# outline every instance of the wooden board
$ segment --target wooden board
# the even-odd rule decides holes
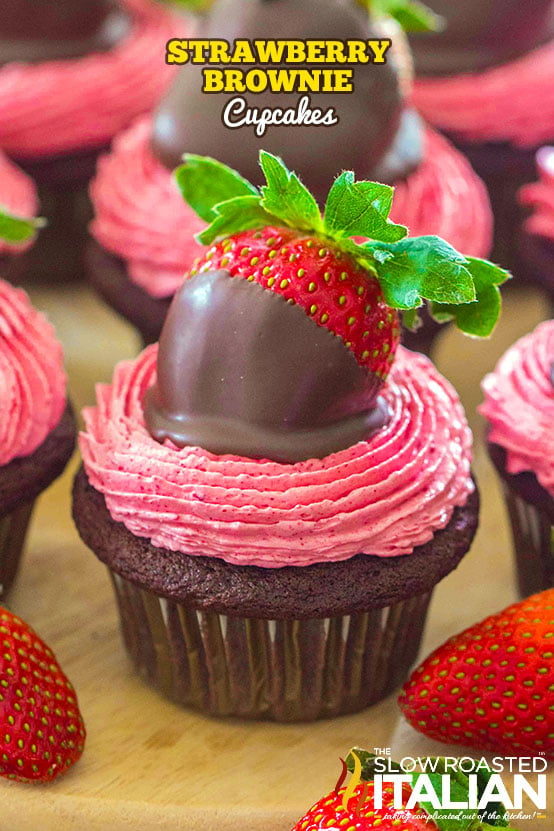
[[[105,570],[80,541],[70,519],[70,485],[77,458],[69,472],[40,498],[23,568],[8,605],[32,623],[55,650],[78,692],[89,734],[83,760],[65,777],[43,788],[0,781],[0,831],[153,831],[159,829],[206,831],[287,831],[309,805],[334,785],[339,769],[338,757],[355,743],[369,748],[391,746],[394,757],[453,751],[423,738],[402,723],[393,696],[360,714],[309,725],[281,725],[212,720],[169,704],[134,675],[121,643],[111,590]],[[482,423],[473,411],[480,400],[479,381],[509,343],[547,316],[546,306],[537,294],[511,292],[501,327],[490,344],[479,343],[445,331],[436,354],[437,364],[459,388],[476,434],[476,470],[483,497],[481,528],[473,548],[459,569],[439,585],[432,603],[422,655],[459,629],[516,599],[507,527],[495,477],[481,449]],[[134,356],[139,345],[132,332],[80,286],[71,289],[33,292],[34,303],[47,310],[65,343],[72,398],[78,407],[92,402],[94,381],[109,379],[116,359]],[[550,831],[554,826],[554,776],[549,773],[550,807],[546,817],[515,823],[525,831]]]

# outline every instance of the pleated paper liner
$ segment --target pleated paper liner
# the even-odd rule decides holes
[[[528,502],[509,487],[504,481],[503,488],[510,519],[516,560],[518,582],[520,593],[525,597],[554,586],[554,527],[549,516],[538,507]]]
[[[125,645],[136,667],[142,676],[175,702],[215,715],[281,721],[308,721],[358,711],[382,699],[404,680],[417,655],[432,591],[384,608],[358,614],[320,619],[296,620],[270,620],[233,617],[194,609],[142,589],[110,570],[120,614]]]
[[[34,500],[13,510],[8,514],[0,518],[0,597],[6,596],[15,578],[21,559],[26,536],[34,505]]]

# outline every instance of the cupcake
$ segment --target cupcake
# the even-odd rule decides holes
[[[429,122],[447,134],[466,155],[489,189],[495,218],[495,257],[511,267],[516,260],[515,240],[521,217],[517,204],[516,194],[519,187],[534,178],[534,155],[538,147],[554,139],[554,100],[551,81],[554,70],[554,3],[549,0],[467,0],[430,0],[429,6],[444,17],[446,25],[441,33],[411,35],[416,72],[412,101]]]
[[[2,390],[0,412],[0,595],[10,588],[18,568],[29,522],[36,497],[61,474],[74,450],[76,427],[74,417],[66,396],[66,378],[63,367],[62,350],[53,329],[44,316],[32,307],[26,293],[0,280],[0,381]]]
[[[519,246],[519,256],[525,271],[534,282],[538,283],[547,294],[552,304],[554,304],[554,147],[543,147],[538,152],[536,158],[539,176],[537,181],[523,187],[519,194],[519,202],[527,211],[529,215],[525,222],[518,238]]]
[[[489,422],[488,443],[489,454],[501,478],[511,523],[520,590],[523,596],[554,586],[553,530],[554,516],[554,319],[540,324],[534,332],[523,337],[512,346],[501,359],[493,372],[483,380],[485,400],[479,409]]]
[[[6,213],[13,216],[35,218],[38,210],[38,199],[35,186],[32,180],[0,151],[0,217]],[[25,266],[25,258],[20,255],[30,247],[33,241],[32,237],[23,232],[25,239],[21,239],[21,229],[16,228],[10,223],[11,233],[7,227],[0,227],[0,277],[17,283],[23,277]],[[2,230],[6,236],[6,240],[2,238]]]
[[[74,518],[83,540],[109,568],[117,597],[126,647],[139,671],[170,698],[212,714],[283,720],[308,720],[358,710],[382,698],[399,683],[416,656],[432,589],[466,554],[477,526],[478,498],[470,470],[471,437],[457,394],[426,357],[399,347],[399,305],[412,317],[421,301],[419,291],[434,296],[433,312],[477,333],[488,316],[479,299],[496,297],[505,273],[482,261],[465,259],[440,239],[405,238],[406,229],[388,220],[393,189],[341,174],[331,188],[323,220],[314,198],[276,156],[260,154],[267,185],[262,192],[214,160],[190,157],[177,179],[195,209],[210,225],[199,236],[210,247],[176,293],[159,342],[116,368],[112,385],[98,387],[96,406],[85,410],[86,429],[81,438],[83,465],[74,486]],[[369,237],[373,239],[357,246],[348,237]],[[222,181],[229,200],[220,204]]]
[[[151,110],[170,82],[173,72],[163,61],[166,41],[187,26],[185,21],[179,21],[162,6],[146,0],[62,0],[4,0],[0,23],[0,147],[30,174],[39,186],[42,211],[50,222],[36,249],[29,277],[60,281],[82,273],[82,252],[90,210],[85,188],[94,171],[97,155],[107,149],[114,135],[139,115]]]
[[[138,328],[145,343],[158,339],[172,297],[199,251],[192,238],[202,223],[182,201],[170,175],[186,151],[219,158],[255,182],[259,177],[256,160],[261,145],[278,155],[292,156],[291,163],[321,204],[335,174],[342,167],[353,169],[359,177],[396,184],[394,218],[409,226],[412,234],[438,234],[472,256],[487,256],[491,241],[491,214],[485,188],[464,158],[446,140],[423,124],[407,102],[410,80],[403,34],[395,29],[385,65],[355,65],[355,90],[348,94],[311,94],[311,106],[326,110],[332,105],[341,119],[338,125],[318,127],[274,126],[260,139],[249,126],[234,130],[223,126],[220,115],[230,96],[202,94],[201,66],[184,65],[152,118],[139,121],[115,141],[111,154],[101,159],[91,191],[95,217],[90,229],[97,243],[89,253],[90,280],[110,305]],[[209,38],[281,36],[299,38],[331,36],[342,40],[389,36],[391,22],[371,21],[356,5],[335,0],[315,0],[238,3],[234,0],[221,0],[201,25],[199,36]],[[257,107],[296,107],[298,94],[259,93],[249,102]]]

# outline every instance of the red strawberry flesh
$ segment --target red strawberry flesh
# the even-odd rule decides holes
[[[189,276],[199,272],[226,269],[232,277],[239,276],[283,296],[286,300],[299,304],[314,321],[340,337],[354,354],[358,362],[383,380],[388,374],[399,340],[399,324],[397,312],[387,305],[376,278],[330,240],[307,236],[291,229],[270,226],[258,231],[243,231],[212,245],[204,256],[197,261]]]
[[[0,775],[17,780],[46,782],[68,769],[82,754],[85,737],[85,730],[73,687],[60,668],[52,651],[24,621],[4,609],[0,609]]]
[[[413,809],[395,808],[393,801],[393,790],[391,786],[383,785],[383,808],[375,808],[373,796],[374,782],[363,782],[355,788],[347,804],[347,809],[342,805],[346,787],[331,793],[314,804],[310,810],[297,822],[292,831],[320,831],[334,829],[338,831],[369,831],[369,829],[377,828],[382,831],[432,831],[438,827],[417,805]],[[410,788],[405,784],[402,789],[403,804],[405,807],[410,795]]]
[[[413,674],[404,687],[398,702],[406,718],[417,729],[438,741],[459,743],[482,750],[523,755],[541,753],[554,758],[554,588],[518,603],[453,637],[431,654]]]

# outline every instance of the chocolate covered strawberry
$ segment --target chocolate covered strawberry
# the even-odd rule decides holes
[[[330,188],[322,216],[314,197],[280,159],[262,150],[259,160],[267,183],[259,190],[231,169],[209,158],[185,155],[186,164],[177,170],[177,179],[186,200],[209,225],[197,238],[210,246],[205,256],[198,260],[188,276],[223,270],[231,277],[251,281],[301,307],[310,318],[339,337],[355,357],[358,363],[383,381],[388,374],[399,339],[398,312],[402,312],[408,325],[417,325],[417,309],[428,299],[433,316],[441,320],[454,319],[459,328],[472,335],[485,336],[492,331],[500,310],[499,284],[509,277],[505,271],[485,261],[464,257],[438,237],[408,237],[406,228],[388,220],[394,189],[374,182],[355,182],[353,172],[341,172]]]
[[[74,689],[60,667],[52,651],[24,621],[5,609],[0,608],[0,776],[25,782],[46,782],[67,771],[82,755],[85,738],[85,730]]]
[[[447,760],[440,757],[428,760],[434,773],[430,775],[416,771],[406,776],[405,771],[389,758],[380,758],[360,748],[354,748],[343,763],[343,771],[334,790],[314,804],[310,809],[294,826],[292,831],[369,831],[374,828],[383,831],[476,831],[493,831],[497,827],[510,828],[504,808],[499,802],[488,803],[481,808],[469,807],[434,808],[429,802],[429,789],[433,790],[438,800],[445,779],[449,779],[448,794],[455,793],[459,804],[471,805],[470,792],[474,792],[474,801],[480,802],[492,773],[485,764],[475,761],[475,773],[466,774],[459,770],[453,773],[452,759],[448,768]],[[343,786],[348,770],[353,774],[348,784]],[[416,789],[427,796],[418,801]],[[470,784],[472,774],[476,780]]]
[[[406,718],[416,729],[439,741],[454,742],[483,750],[524,755],[543,753],[554,758],[554,588],[515,604],[456,635],[435,651],[417,668],[403,688],[399,702]]]

